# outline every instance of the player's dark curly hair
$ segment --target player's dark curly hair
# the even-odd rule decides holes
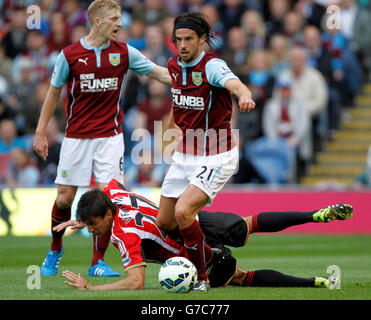
[[[173,42],[176,42],[176,37],[175,33],[177,29],[182,28],[187,28],[191,29],[195,31],[199,37],[205,35],[205,42],[212,48],[215,38],[214,34],[211,27],[202,14],[197,12],[193,12],[189,13],[182,14],[176,17],[174,21],[173,35]]]
[[[116,208],[109,197],[102,191],[98,189],[95,189],[88,191],[82,195],[77,205],[76,219],[84,223],[88,224],[92,222],[91,218],[99,217],[103,218],[105,215],[107,210],[111,210],[114,215],[116,212]]]

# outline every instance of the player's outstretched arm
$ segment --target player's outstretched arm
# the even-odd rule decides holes
[[[59,232],[69,227],[71,227],[72,230],[81,229],[85,227],[87,225],[82,222],[77,220],[68,220],[68,221],[61,223],[54,227],[53,226],[53,231]]]
[[[65,281],[66,284],[80,290],[139,290],[144,289],[145,271],[145,266],[141,265],[141,266],[131,268],[127,272],[127,277],[121,280],[110,283],[99,285],[94,286],[88,283],[88,281],[82,278],[80,274],[76,274],[68,270],[63,271],[62,275],[69,281]]]
[[[48,91],[44,102],[42,107],[38,123],[35,133],[35,137],[33,147],[34,150],[44,161],[48,155],[48,145],[46,137],[46,129],[49,121],[54,112],[60,96],[62,88],[58,88],[50,86]]]
[[[150,78],[154,79],[166,85],[172,86],[171,85],[172,83],[170,74],[169,73],[167,68],[157,65],[156,65],[152,71],[147,74]]]
[[[240,110],[241,112],[250,111],[254,109],[255,107],[255,103],[252,99],[252,95],[249,89],[238,79],[230,79],[225,82],[225,88],[229,90],[229,91],[237,96],[239,100],[239,104]]]

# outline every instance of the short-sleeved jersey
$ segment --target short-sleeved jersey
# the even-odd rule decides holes
[[[231,132],[232,100],[231,93],[224,87],[226,80],[238,78],[231,71],[223,60],[217,58],[210,53],[206,53],[202,51],[199,57],[192,62],[186,65],[181,62],[178,54],[170,59],[167,66],[172,79],[173,113],[175,123],[180,127],[183,132],[183,141],[178,144],[177,151],[188,154],[203,155],[207,155],[216,154],[228,151],[235,145]]]
[[[112,243],[120,252],[124,269],[126,270],[135,265],[144,265],[148,262],[155,262],[162,263],[172,256],[187,256],[184,247],[170,238],[161,230],[157,228],[155,222],[158,212],[158,207],[151,201],[138,195],[125,190],[116,180],[112,180],[103,191],[107,194],[118,209],[115,216],[112,228],[111,239]]]
[[[67,111],[66,137],[87,139],[113,136],[122,132],[123,112],[121,106],[125,77],[129,68],[143,75],[153,70],[154,64],[146,58],[137,50],[124,43],[116,41],[110,41],[104,46],[99,48],[89,47],[83,39],[64,48],[58,56],[52,77],[51,85],[60,88],[66,83],[68,96]]]

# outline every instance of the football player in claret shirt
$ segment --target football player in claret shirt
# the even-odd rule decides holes
[[[125,77],[129,68],[140,75],[146,75],[170,86],[171,80],[166,68],[157,65],[150,61],[136,49],[124,43],[116,41],[117,34],[121,26],[121,7],[113,0],[96,0],[88,7],[88,15],[91,28],[88,35],[77,42],[64,48],[58,56],[47,95],[43,104],[35,134],[34,149],[43,160],[47,159],[48,145],[45,133],[47,125],[54,111],[63,87],[66,83],[68,93],[67,120],[64,139],[62,144],[56,180],[57,188],[57,196],[52,211],[52,227],[64,221],[69,221],[71,214],[71,208],[78,186],[90,186],[92,173],[99,188],[101,188],[113,178],[123,182],[123,162],[124,146],[122,129],[123,113],[121,106]],[[109,243],[109,234],[94,238],[93,256],[89,272],[89,276],[119,276],[104,261],[104,253]],[[62,232],[52,231],[51,247],[41,267],[41,276],[52,276],[57,274],[59,262],[63,253]]]
[[[204,241],[204,235],[195,219],[197,212],[206,205],[210,205],[217,194],[235,172],[239,160],[238,149],[231,133],[232,94],[237,95],[240,112],[249,111],[256,108],[249,89],[233,74],[224,61],[201,49],[205,42],[212,46],[213,33],[210,26],[204,18],[199,13],[188,13],[177,17],[174,22],[173,38],[179,53],[168,61],[168,69],[172,79],[173,108],[168,125],[179,129],[182,137],[172,158],[172,162],[162,184],[159,214],[156,223],[160,228],[173,234],[180,233],[183,239],[190,258],[198,270],[199,278],[195,288],[200,291],[206,291],[210,288],[206,271],[206,261],[210,259],[211,249]]]
[[[87,191],[79,200],[76,215],[78,220],[71,220],[54,227],[59,230],[71,226],[75,229],[87,225],[89,231],[97,235],[104,234],[111,230],[111,241],[120,252],[121,260],[127,276],[121,280],[96,286],[89,284],[85,279],[69,270],[63,271],[63,275],[68,279],[67,284],[80,289],[98,290],[129,289],[143,289],[145,282],[145,273],[147,262],[164,263],[169,257],[180,256],[189,257],[186,249],[179,239],[175,241],[168,236],[165,232],[157,227],[155,222],[158,212],[158,208],[155,203],[137,194],[127,191],[117,180],[112,180],[103,191],[98,189]],[[328,278],[318,277],[302,278],[284,274],[274,270],[264,270],[246,271],[237,266],[236,260],[225,246],[240,247],[246,245],[249,235],[258,232],[276,232],[295,225],[312,222],[329,222],[336,219],[341,220],[350,218],[353,213],[352,206],[345,204],[339,204],[312,211],[266,212],[244,217],[232,213],[199,211],[198,222],[205,234],[206,242],[214,248],[212,260],[208,262],[208,276],[212,287],[231,285],[242,286],[328,287],[336,284],[337,279],[332,276]]]

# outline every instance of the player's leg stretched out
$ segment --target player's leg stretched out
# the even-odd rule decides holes
[[[267,212],[261,213],[248,218],[247,221],[249,224],[250,234],[256,232],[275,232],[280,231],[292,226],[312,222],[330,222],[334,220],[346,220],[353,216],[353,209],[351,205],[345,204],[337,204],[332,206],[324,207],[317,211]],[[327,278],[321,277],[300,278],[284,274],[274,270],[260,270],[245,272],[237,267],[236,276],[231,282],[231,284],[237,284],[243,286],[268,286],[277,287],[281,286],[290,287],[324,287],[328,288],[335,285],[338,280],[334,275]]]
[[[244,218],[248,227],[243,223],[241,223],[241,218],[236,215],[228,213],[218,213],[215,215],[207,215],[200,213],[199,217],[205,231],[207,241],[213,245],[227,245],[235,247],[242,247],[246,242],[249,234],[257,232],[275,232],[280,231],[292,226],[312,222],[330,222],[334,220],[346,220],[353,216],[353,209],[351,205],[345,204],[337,204],[314,211],[267,212],[260,213],[255,215]],[[238,267],[235,259],[231,254],[230,250],[224,248],[224,257],[218,261],[208,273],[212,286],[224,286],[229,284],[233,285],[244,286],[285,287],[319,287],[328,288],[335,287],[338,280],[335,276],[302,278],[284,274],[275,270],[266,269],[266,270],[245,271]],[[225,219],[224,227],[215,228],[215,226],[222,226],[218,221],[215,223],[214,219]]]
[[[265,212],[254,215],[247,218],[247,222],[249,223],[250,233],[255,232],[275,232],[283,230],[289,227],[311,222],[330,222],[334,220],[345,220],[350,218],[353,214],[353,209],[351,205],[347,204],[337,204],[331,206],[325,207],[319,210],[313,211],[300,211],[278,212]]]

